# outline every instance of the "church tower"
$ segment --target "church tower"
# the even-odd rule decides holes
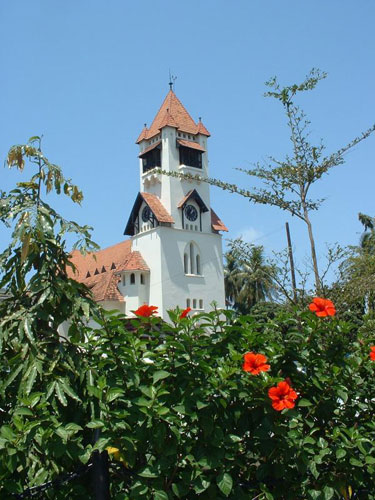
[[[169,173],[198,175],[208,177],[208,165],[207,144],[210,134],[200,119],[197,123],[191,117],[171,88],[149,128],[144,127],[136,142],[139,146],[140,192],[137,197],[124,232],[132,238],[132,250],[139,252],[150,270],[144,278],[145,286],[148,290],[146,302],[151,305],[157,305],[163,318],[167,316],[166,311],[177,306],[181,308],[191,307],[193,311],[207,311],[211,309],[210,305],[214,300],[220,308],[225,307],[224,281],[222,258],[222,239],[219,231],[228,231],[211,207],[209,184],[195,180],[187,180],[159,173],[159,168]]]
[[[71,253],[71,261],[75,268],[68,271],[71,277],[83,283],[90,289],[95,300],[106,309],[116,309],[130,317],[139,306],[146,304],[157,306],[159,315],[167,321],[169,309],[190,307],[193,312],[209,311],[214,300],[219,308],[225,308],[224,280],[221,231],[228,231],[211,207],[210,186],[194,178],[190,180],[181,179],[178,174],[190,174],[208,178],[208,139],[210,134],[201,121],[195,122],[179,100],[171,88],[149,128],[145,126],[136,142],[139,146],[139,169],[140,191],[137,195],[125,229],[126,240],[93,254],[82,255],[77,249]],[[178,176],[160,174],[159,169]]]

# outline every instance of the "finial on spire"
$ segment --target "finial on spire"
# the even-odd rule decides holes
[[[203,118],[199,117],[199,122],[203,121],[202,120],[202,119]]]
[[[173,87],[175,83],[175,81],[177,78],[177,76],[172,75],[170,69],[169,72],[169,82],[170,90],[173,90]]]

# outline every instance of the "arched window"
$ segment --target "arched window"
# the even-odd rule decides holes
[[[189,297],[187,300],[186,298],[186,306],[189,307],[190,307],[191,302]]]
[[[122,276],[122,285],[125,286],[126,284],[126,278],[124,273]]]
[[[198,254],[196,254],[196,274],[199,275],[201,274],[200,257],[200,255]]]
[[[140,282],[143,286],[144,284],[144,276],[141,272],[140,278]]]
[[[194,274],[194,247],[193,243],[190,243],[190,274]]]
[[[199,248],[195,242],[191,241],[186,245],[184,253],[183,258],[184,273],[191,275],[202,275],[201,266],[201,261]]]
[[[130,282],[131,284],[135,284],[135,275],[133,272],[130,276]]]

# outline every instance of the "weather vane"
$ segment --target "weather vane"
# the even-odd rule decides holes
[[[177,78],[177,76],[172,75],[170,69],[169,72],[169,82],[170,90],[173,90],[173,87]]]

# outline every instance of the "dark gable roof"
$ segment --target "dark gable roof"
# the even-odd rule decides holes
[[[188,192],[185,196],[179,203],[177,206],[179,208],[183,208],[190,199],[193,199],[197,203],[200,208],[202,212],[208,212],[208,209],[209,210],[204,202],[196,190],[197,189],[193,189]]]
[[[137,196],[124,232],[125,235],[134,235],[134,222],[136,218],[143,201],[148,205],[148,206],[158,222],[161,223],[165,223],[174,224],[174,220],[162,204],[159,198],[155,195],[150,193],[140,192]]]

